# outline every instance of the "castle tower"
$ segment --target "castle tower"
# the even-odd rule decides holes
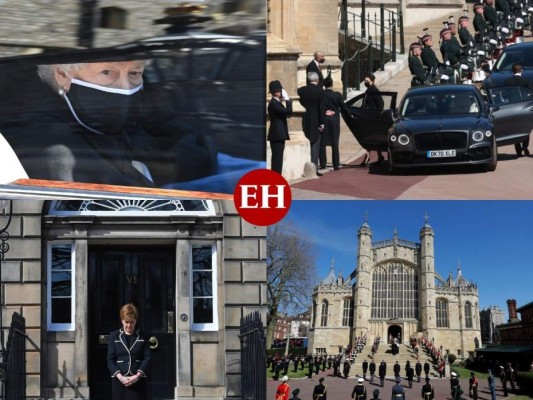
[[[429,338],[435,334],[431,331],[436,327],[435,291],[435,268],[434,245],[434,232],[428,221],[429,218],[426,213],[424,224],[420,231],[420,301],[419,303],[421,308],[420,313],[421,331],[427,332]]]
[[[364,335],[368,330],[368,321],[371,315],[371,293],[372,283],[370,269],[373,262],[372,257],[372,232],[365,215],[365,221],[358,231],[358,251],[355,278],[355,284],[353,290],[354,305],[353,326],[353,337]]]

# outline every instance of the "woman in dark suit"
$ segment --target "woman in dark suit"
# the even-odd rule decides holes
[[[284,149],[286,140],[290,140],[287,123],[287,117],[292,114],[292,102],[286,91],[283,88],[279,80],[269,82],[269,91],[272,96],[268,106],[268,112],[270,123],[268,134],[268,139],[270,142],[272,156],[271,159],[271,169],[282,175]],[[285,101],[285,107],[281,102]]]
[[[321,167],[325,170],[327,161],[326,146],[332,146],[332,159],[333,167],[335,171],[339,170],[340,166],[339,144],[340,132],[340,121],[341,109],[346,115],[350,115],[349,109],[345,104],[342,94],[333,90],[333,80],[329,75],[324,79],[325,95],[325,105],[326,109],[325,118],[325,125],[323,138],[321,142],[320,157]]]
[[[138,309],[131,303],[123,306],[120,311],[120,317],[122,324],[122,328],[118,330],[111,332],[108,339],[108,352],[107,357],[108,367],[112,377],[112,400],[147,400],[146,378],[150,357],[149,343],[145,338],[135,327],[138,319]]]

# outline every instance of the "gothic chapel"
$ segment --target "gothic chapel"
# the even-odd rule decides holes
[[[420,243],[399,239],[396,230],[391,240],[372,242],[372,231],[366,220],[358,231],[358,248],[356,268],[345,281],[341,273],[336,276],[332,265],[329,275],[313,289],[313,313],[309,338],[309,352],[326,352],[330,354],[337,354],[349,345],[353,344],[358,336],[366,335],[371,344],[378,335],[384,343],[389,337],[397,337],[401,343],[408,344],[410,336],[425,337],[448,352],[456,355],[460,358],[468,357],[468,353],[475,350],[475,344],[480,338],[479,306],[477,286],[463,277],[460,266],[454,279],[451,273],[448,279],[443,279],[435,269],[434,232],[426,217],[420,232]]]

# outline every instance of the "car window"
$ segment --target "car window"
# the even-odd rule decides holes
[[[490,103],[494,105],[500,105],[516,103],[521,101],[533,99],[533,91],[529,88],[518,86],[510,86],[506,87],[490,88],[489,91],[489,95]]]
[[[156,189],[174,189],[231,194],[239,178],[250,170],[265,167],[266,142],[264,138],[265,102],[265,68],[266,38],[263,14],[265,3],[248,2],[230,7],[221,2],[199,7],[169,2],[148,2],[144,8],[128,4],[115,12],[95,2],[80,8],[77,1],[59,8],[49,4],[30,7],[11,2],[0,19],[5,36],[0,45],[0,132],[16,154],[30,179],[44,181],[68,181],[87,185],[95,184]],[[35,25],[21,24],[17,20],[30,20],[33,13],[42,14]]]
[[[454,94],[444,93],[440,93],[429,96],[410,96],[406,97],[401,107],[400,116],[405,117],[432,116],[441,116],[453,114],[472,114],[479,113],[482,109],[477,97],[471,93],[458,93]]]
[[[533,51],[525,52],[527,51],[513,51],[509,50],[502,53],[496,63],[495,68],[498,70],[511,70],[514,63],[518,63],[522,64],[523,68],[533,68]]]

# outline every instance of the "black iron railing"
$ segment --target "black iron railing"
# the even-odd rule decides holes
[[[361,10],[360,14],[348,11],[348,0],[343,0],[339,14],[340,22],[340,30],[344,35],[344,41],[341,51],[341,56],[343,60],[343,83],[345,95],[348,88],[360,89],[361,79],[365,73],[383,70],[386,63],[390,61],[396,61],[396,53],[405,54],[402,7],[401,1],[396,10],[385,9],[384,4],[375,4],[363,0],[361,4]],[[367,11],[368,7],[372,11]],[[400,45],[398,49],[398,40]]]
[[[266,345],[264,327],[259,313],[257,311],[241,319],[240,331],[241,353],[241,398],[245,400],[266,400]]]
[[[1,398],[8,400],[23,400],[25,397],[26,384],[25,363],[25,343],[26,339],[25,326],[25,318],[14,312],[9,330],[6,348],[1,353],[0,373],[1,385],[2,385]]]

